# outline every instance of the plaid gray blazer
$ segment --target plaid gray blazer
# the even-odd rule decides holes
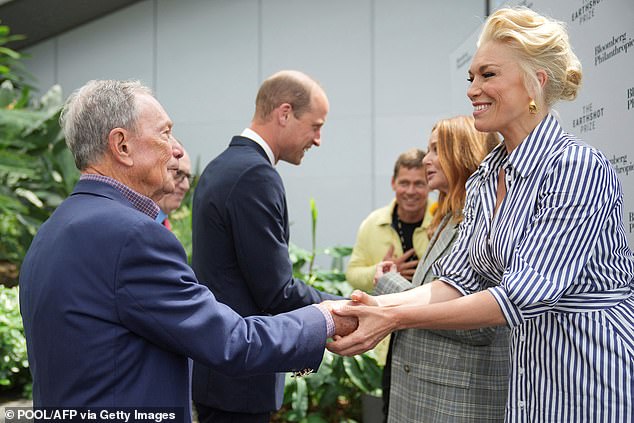
[[[429,423],[444,423],[503,422],[508,382],[508,327],[499,327],[464,331],[439,331],[412,329],[395,332],[392,346],[391,383],[388,416],[388,423],[420,422]],[[428,249],[419,263],[411,283],[397,273],[388,273],[378,280],[375,294],[400,292],[434,280],[431,268],[435,261],[449,252],[458,234],[458,226],[443,219],[446,226],[432,236]]]

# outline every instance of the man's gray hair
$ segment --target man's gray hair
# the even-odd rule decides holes
[[[60,118],[60,123],[65,135],[66,142],[73,156],[78,169],[83,170],[100,159],[106,151],[109,133],[115,128],[122,128],[135,132],[138,115],[136,96],[142,94],[152,95],[151,90],[135,80],[122,81],[112,80],[93,80],[88,82],[69,96],[63,108]]]

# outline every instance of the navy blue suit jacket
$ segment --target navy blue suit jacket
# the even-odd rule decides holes
[[[341,299],[312,288],[292,276],[292,266],[288,251],[289,231],[287,207],[284,188],[281,178],[260,146],[248,138],[235,136],[228,148],[208,165],[202,174],[194,194],[193,211],[193,248],[192,265],[199,279],[207,284],[218,300],[229,306],[243,316],[278,314],[327,299]],[[283,398],[284,374],[273,374],[245,377],[228,377],[200,362],[194,362],[193,397],[196,402],[227,411],[258,413],[272,411],[280,408]]]
[[[182,407],[188,421],[190,417],[190,380],[188,356],[227,375],[240,375],[317,368],[323,355],[326,337],[325,319],[318,309],[310,306],[282,316],[244,319],[228,307],[218,302],[207,288],[199,283],[187,264],[184,250],[172,233],[146,215],[134,209],[118,190],[102,182],[86,180],[78,182],[72,195],[63,202],[38,232],[23,262],[20,278],[20,303],[26,336],[30,368],[33,376],[34,406],[137,407]]]

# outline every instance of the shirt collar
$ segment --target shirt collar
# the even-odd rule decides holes
[[[168,214],[163,211],[164,210],[159,209],[158,213],[155,219],[158,222],[162,224],[164,221],[168,216]]]
[[[258,134],[250,128],[245,128],[240,135],[251,140],[255,142],[262,147],[272,165],[275,166],[275,158],[272,150],[266,141]]]
[[[105,183],[117,189],[131,204],[135,209],[149,216],[153,219],[156,219],[160,209],[156,203],[148,197],[145,196],[135,191],[113,178],[107,176],[95,174],[82,174],[79,180],[90,180]]]
[[[529,175],[536,169],[539,164],[543,162],[553,149],[556,148],[556,140],[560,138],[563,131],[556,118],[549,113],[526,138],[519,146],[508,155],[508,160],[509,164],[520,176],[525,177]]]
[[[531,174],[534,169],[545,159],[556,146],[556,141],[561,135],[563,131],[556,118],[549,113],[529,134],[516,149],[509,154],[506,149],[504,142],[495,147],[490,154],[481,164],[478,169],[477,173],[486,178],[490,177],[492,172],[498,172],[501,166],[505,166],[505,171],[508,171],[507,167],[509,167],[521,177],[525,177]]]

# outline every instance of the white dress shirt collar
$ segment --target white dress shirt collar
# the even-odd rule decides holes
[[[241,136],[248,138],[255,142],[262,147],[270,161],[273,166],[275,166],[275,158],[272,150],[266,141],[258,134],[250,128],[245,128],[241,134]]]

